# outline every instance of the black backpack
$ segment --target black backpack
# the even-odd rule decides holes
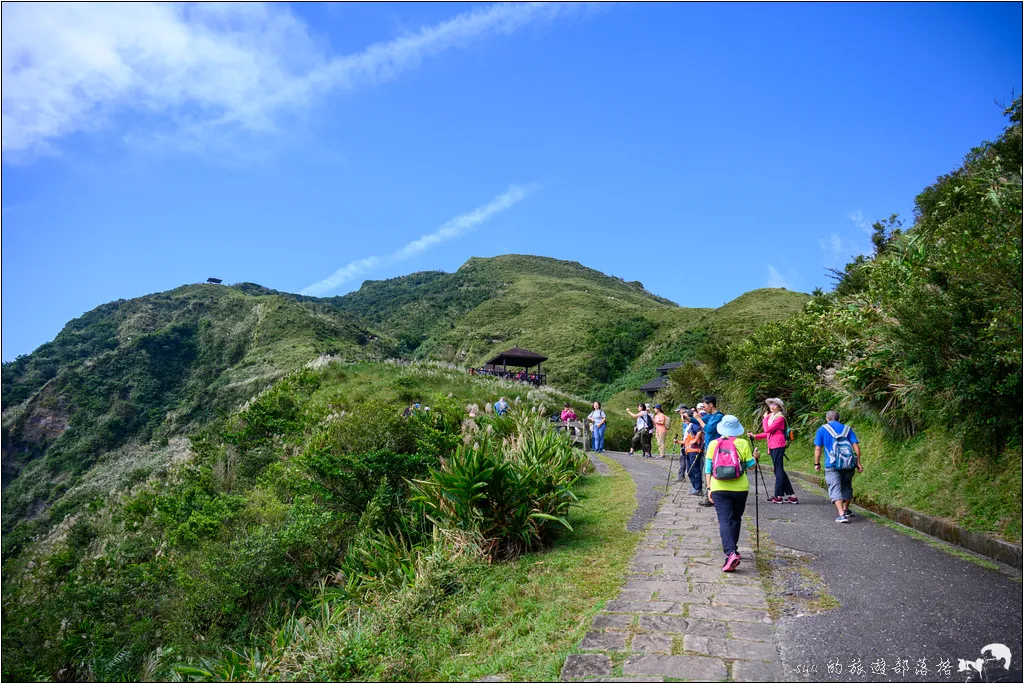
[[[653,420],[649,413],[645,415],[645,422],[647,426],[648,431],[654,432],[654,425]]]

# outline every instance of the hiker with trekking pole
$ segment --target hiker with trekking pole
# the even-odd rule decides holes
[[[775,485],[774,494],[768,501],[777,504],[785,503],[798,504],[799,502],[792,484],[784,468],[785,451],[788,443],[787,436],[787,421],[785,415],[785,405],[782,399],[776,398],[769,398],[765,400],[768,410],[762,418],[762,434],[747,433],[751,440],[765,439],[773,465]]]
[[[718,518],[723,550],[726,556],[722,572],[733,572],[740,565],[741,557],[738,548],[741,522],[747,499],[750,484],[746,472],[750,468],[756,468],[761,453],[746,440],[739,441],[735,438],[745,434],[745,430],[736,416],[724,415],[717,424],[717,432],[719,436],[708,444],[704,462],[705,479],[710,505],[714,506]],[[755,518],[759,546],[759,519],[757,513],[757,495],[755,491]]]
[[[681,446],[681,457],[678,481],[682,481],[688,477],[691,485],[690,495],[702,496],[703,482],[703,432],[700,425],[686,406],[681,406],[676,409],[680,416],[682,427],[681,439],[674,440],[676,444]]]

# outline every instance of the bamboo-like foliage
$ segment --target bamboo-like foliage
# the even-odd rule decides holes
[[[478,548],[489,559],[509,558],[543,545],[556,527],[572,530],[566,517],[570,508],[577,500],[570,488],[586,467],[586,457],[561,436],[546,428],[543,421],[524,412],[515,416],[516,428],[514,435],[499,441],[494,435],[485,433],[472,446],[459,446],[441,468],[431,471],[429,478],[412,482],[414,500],[423,506],[437,536],[446,539],[457,548],[471,546]]]

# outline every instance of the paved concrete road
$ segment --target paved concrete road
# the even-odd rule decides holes
[[[624,452],[605,451],[603,455],[614,460],[624,467],[637,484],[637,510],[626,526],[629,531],[643,530],[654,517],[665,494],[666,479],[670,462],[670,458],[661,459],[656,457],[645,459],[640,456],[632,456]],[[672,461],[674,471],[678,464],[678,457]]]
[[[808,567],[820,574],[830,592],[842,607],[815,615],[781,618],[782,653],[787,679],[809,681],[966,681],[966,673],[957,673],[958,659],[973,661],[982,657],[981,648],[992,643],[1006,644],[1013,654],[1010,670],[988,668],[988,681],[1021,681],[1023,590],[1019,573],[1008,568],[1002,573],[960,558],[862,516],[847,524],[834,523],[836,511],[821,489],[793,479],[801,504],[765,504],[763,490],[760,508],[761,529],[777,544],[813,555]],[[850,672],[850,664],[858,660],[864,672]],[[952,670],[948,675],[938,669],[945,659]],[[773,479],[767,477],[768,490],[773,492]]]
[[[985,672],[989,681],[1022,681],[1024,589],[1019,572],[1008,568],[995,571],[947,553],[913,537],[891,529],[861,515],[849,524],[835,524],[835,509],[820,489],[793,479],[801,504],[768,504],[761,489],[760,512],[761,530],[779,545],[811,555],[808,568],[820,574],[828,592],[839,601],[841,607],[818,614],[782,618],[779,624],[786,681],[860,681],[883,682],[914,681],[963,682],[969,673],[957,672],[959,660],[972,661],[982,657],[981,648],[992,643],[1006,644],[1013,653],[1009,672],[991,663]],[[637,483],[638,510],[627,526],[632,530],[643,529],[653,518],[663,498],[669,460],[645,459],[622,453],[606,452],[632,475]],[[753,499],[748,502],[745,524],[753,534]],[[690,502],[684,488],[674,488],[676,503]],[[768,492],[774,488],[769,470],[766,474]],[[703,509],[714,525],[713,509]],[[950,672],[940,669],[944,662],[949,664]]]

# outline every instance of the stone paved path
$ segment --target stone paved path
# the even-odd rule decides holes
[[[596,618],[574,654],[568,656],[562,670],[563,681],[662,681],[666,678],[703,681],[777,681],[783,678],[776,629],[768,616],[766,597],[756,569],[752,539],[748,538],[746,516],[740,543],[742,564],[735,573],[721,573],[723,557],[714,509],[697,507],[697,498],[687,494],[689,485],[673,484],[634,555],[626,583],[615,600],[609,601]]]

